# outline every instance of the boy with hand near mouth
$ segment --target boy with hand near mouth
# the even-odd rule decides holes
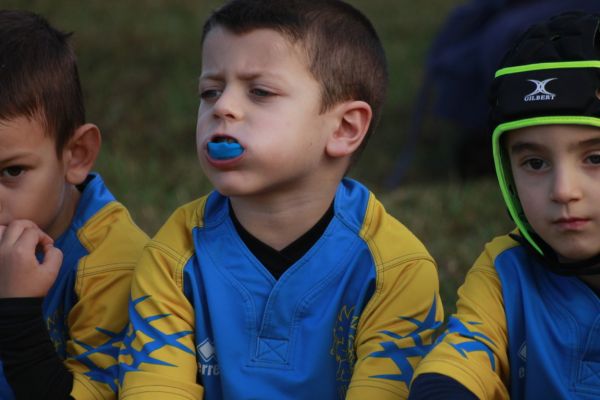
[[[371,23],[358,11],[340,0],[232,0],[213,13],[204,26],[200,96],[196,139],[200,166],[217,190],[177,210],[149,244],[136,269],[130,307],[131,326],[120,355],[123,399],[161,398],[272,399],[405,398],[414,367],[431,344],[431,336],[443,319],[435,264],[423,245],[402,225],[394,219],[362,184],[343,177],[375,128],[385,94],[387,75],[384,51]]]
[[[427,357],[419,364],[411,390],[410,399],[584,399],[598,398],[600,391],[600,376],[596,373],[600,360],[600,141],[600,16],[577,13],[566,13],[531,27],[506,56],[496,76],[492,90],[493,154],[501,190],[508,209],[518,229],[515,233],[494,239],[475,262],[459,292],[456,314],[450,317],[447,330]]]
[[[147,237],[132,221],[126,209],[114,199],[99,175],[90,173],[100,148],[101,138],[99,128],[85,121],[83,100],[74,53],[68,42],[69,35],[56,30],[42,17],[28,12],[1,10],[0,18],[0,399],[50,399],[113,399],[117,397],[118,348],[128,322],[126,309],[132,272]]]

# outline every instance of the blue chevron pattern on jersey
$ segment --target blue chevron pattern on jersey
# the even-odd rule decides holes
[[[489,359],[492,369],[495,370],[496,366],[494,354],[488,345],[477,339],[483,339],[495,347],[495,343],[488,337],[478,332],[473,332],[465,325],[461,321],[454,317],[450,317],[447,330],[438,340],[438,342],[443,340],[446,335],[451,332],[457,333],[461,336],[472,340],[467,342],[463,342],[458,344],[451,344],[451,346],[465,358],[467,358],[467,353],[478,351],[482,351],[486,353]],[[481,323],[473,322],[466,322],[470,325],[478,325]]]
[[[117,359],[118,353],[114,350],[120,343],[125,334],[127,327],[124,327],[121,332],[113,332],[100,328],[96,328],[97,331],[102,333],[109,338],[106,342],[97,347],[91,346],[79,340],[75,340],[76,343],[87,350],[85,352],[73,358],[80,362],[90,369],[85,375],[96,381],[104,383],[110,386],[115,393],[117,392],[117,384],[116,379],[119,370]],[[110,357],[116,360],[114,364],[107,368],[102,368],[93,362],[90,358],[91,355],[99,353]]]
[[[177,366],[173,364],[151,357],[151,353],[166,346],[171,346],[188,353],[195,354],[195,351],[181,344],[177,340],[182,337],[193,334],[193,331],[183,331],[170,334],[166,334],[152,325],[151,323],[158,320],[169,317],[172,314],[160,314],[144,318],[136,311],[136,306],[152,296],[144,296],[130,301],[129,311],[131,323],[137,331],[140,331],[152,339],[139,350],[135,350],[132,343],[136,335],[136,330],[130,328],[123,341],[125,347],[121,350],[121,354],[130,356],[133,360],[131,364],[120,363],[119,379],[122,381],[125,373],[139,370],[139,366],[143,363],[156,364],[170,366]]]
[[[433,343],[428,345],[424,344],[420,335],[426,331],[434,331],[441,325],[441,321],[435,321],[436,311],[436,299],[434,295],[432,306],[423,322],[410,317],[399,317],[399,319],[410,322],[416,326],[416,329],[409,334],[404,336],[388,331],[382,331],[380,332],[396,340],[412,338],[414,343],[413,347],[399,347],[397,342],[393,341],[381,342],[382,351],[372,353],[369,357],[389,358],[395,363],[401,373],[397,374],[374,375],[373,378],[380,378],[401,381],[409,385],[413,376],[414,370],[408,359],[410,357],[426,355],[433,345]]]

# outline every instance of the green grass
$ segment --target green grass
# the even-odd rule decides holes
[[[196,161],[194,138],[197,104],[197,78],[200,72],[200,33],[202,22],[208,13],[222,2],[214,0],[143,0],[122,2],[99,0],[80,2],[69,0],[3,0],[2,7],[27,9],[41,13],[61,29],[75,32],[73,40],[78,56],[89,121],[97,123],[103,132],[103,148],[97,167],[117,197],[129,207],[135,219],[148,233],[153,234],[176,207],[211,190]],[[416,169],[409,180],[395,191],[386,190],[383,184],[404,144],[414,98],[423,77],[423,64],[429,44],[450,10],[463,0],[350,0],[371,18],[382,39],[388,55],[390,75],[389,95],[380,126],[352,173],[376,192],[389,210],[420,237],[438,261],[444,299],[448,308],[453,308],[455,288],[463,279],[464,273],[489,239],[510,229],[494,180],[459,183],[451,167],[452,130],[441,121],[428,121],[428,142],[418,148]],[[420,179],[426,175],[444,178],[436,181]]]

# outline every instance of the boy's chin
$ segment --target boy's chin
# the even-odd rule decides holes
[[[213,184],[214,189],[220,194],[223,196],[230,197],[241,197],[248,196],[252,193],[249,193],[237,187],[228,186],[224,185],[215,185]]]
[[[559,261],[566,264],[576,263],[591,259],[599,255],[600,253],[600,249],[596,248],[582,247],[571,247],[567,249],[562,249],[553,246],[553,247],[557,253]]]

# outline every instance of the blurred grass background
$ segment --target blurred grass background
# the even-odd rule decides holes
[[[99,125],[104,135],[103,149],[97,166],[114,193],[131,211],[137,222],[152,236],[174,208],[207,192],[210,188],[196,161],[194,137],[197,104],[197,78],[200,72],[200,29],[207,14],[222,2],[215,0],[142,0],[121,2],[100,0],[2,0],[2,8],[25,9],[40,13],[61,29],[74,32],[73,42],[78,56],[80,72],[85,94],[88,120]],[[390,189],[383,185],[407,139],[407,131],[415,97],[423,78],[423,65],[429,45],[449,12],[463,0],[349,0],[370,17],[384,42],[388,57],[391,78],[388,100],[379,129],[351,174],[367,184],[385,204],[389,211],[409,227],[425,244],[438,262],[442,294],[447,313],[453,311],[457,287],[485,242],[511,228],[493,177],[467,181],[460,180],[454,167],[453,142],[457,133],[445,121],[427,120],[418,153],[409,174],[399,187]]]

